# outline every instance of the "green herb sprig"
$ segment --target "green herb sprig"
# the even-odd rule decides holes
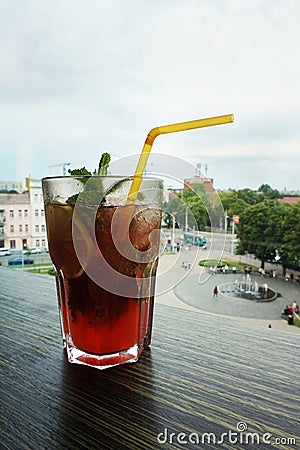
[[[85,185],[86,185],[84,191],[80,193],[81,199],[89,204],[97,204],[101,198],[100,204],[105,204],[104,191],[102,180],[98,178],[93,179],[93,175],[106,176],[111,158],[108,153],[103,153],[100,159],[98,170],[95,170],[93,174],[84,167],[78,169],[68,170],[69,174],[76,177]],[[74,204],[78,200],[79,193],[69,197],[66,202],[69,204]],[[89,181],[88,185],[86,183]]]

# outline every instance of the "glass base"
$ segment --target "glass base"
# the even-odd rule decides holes
[[[105,354],[101,355],[93,354],[88,353],[77,348],[74,345],[67,342],[66,348],[67,352],[68,361],[71,363],[85,365],[102,370],[123,364],[128,363],[132,363],[138,361],[145,346],[141,346],[135,345],[133,347],[126,349],[110,354]]]

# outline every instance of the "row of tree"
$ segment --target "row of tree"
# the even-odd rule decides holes
[[[230,217],[233,215],[240,215],[249,205],[253,205],[261,203],[267,200],[272,200],[280,198],[280,192],[276,189],[271,188],[268,184],[262,184],[256,192],[248,188],[243,189],[224,192],[219,193],[220,198],[224,209]]]
[[[280,262],[285,270],[289,267],[294,268],[300,267],[300,203],[292,205],[282,204],[277,201],[280,196],[278,189],[273,189],[267,184],[262,184],[257,191],[245,189],[223,192],[214,195],[205,193],[203,185],[193,185],[193,189],[186,189],[180,194],[174,197],[168,202],[164,204],[164,219],[167,226],[172,227],[174,216],[176,220],[176,225],[183,229],[187,222],[189,227],[201,230],[214,227],[220,227],[227,216],[239,215],[240,219],[237,228],[238,245],[236,250],[240,254],[250,253],[261,260],[263,268],[265,262],[280,257]]]
[[[164,204],[165,220],[167,226],[172,227],[173,216],[176,218],[176,225],[183,229],[187,218],[190,227],[196,226],[194,228],[202,229],[221,226],[220,219],[224,222],[225,215],[231,217],[234,215],[240,215],[247,207],[264,202],[266,200],[279,198],[280,194],[278,190],[272,188],[266,184],[261,185],[257,192],[247,188],[245,189],[214,193],[207,194],[202,183],[198,184],[193,184],[193,189],[185,189],[179,194],[173,196],[173,198]]]

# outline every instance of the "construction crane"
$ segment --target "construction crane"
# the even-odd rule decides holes
[[[66,162],[63,163],[49,166],[49,170],[50,169],[54,167],[62,167],[63,171],[63,175],[65,176],[67,172],[66,168],[72,163],[68,162],[68,163]]]

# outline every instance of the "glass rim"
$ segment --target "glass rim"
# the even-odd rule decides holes
[[[141,178],[142,180],[153,181],[158,181],[162,182],[164,180],[161,178],[156,177],[152,176],[132,175],[83,175],[77,174],[79,175],[68,175],[48,176],[44,177],[40,180],[43,182],[44,180],[67,179],[76,179],[89,178],[118,179],[122,179],[133,180],[133,178]]]

